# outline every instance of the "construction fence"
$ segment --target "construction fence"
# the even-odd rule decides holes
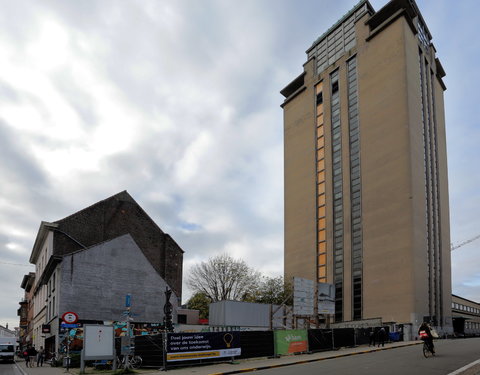
[[[380,332],[381,327],[373,328],[349,328],[258,331],[238,331],[191,333],[171,333],[155,335],[135,336],[135,354],[143,358],[143,367],[153,367],[166,369],[176,367],[228,361],[245,358],[266,357],[333,350],[343,347],[353,347],[370,343],[373,338],[378,344],[379,338],[388,341],[399,341],[403,339],[397,332],[389,333],[389,327],[383,327],[385,331]]]

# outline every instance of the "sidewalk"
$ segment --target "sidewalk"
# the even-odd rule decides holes
[[[259,358],[238,360],[233,363],[223,363],[200,366],[196,366],[168,369],[167,373],[174,375],[222,375],[242,373],[271,368],[288,366],[296,364],[313,362],[347,356],[364,354],[384,350],[388,350],[406,346],[422,344],[422,341],[411,341],[409,342],[398,342],[385,344],[385,347],[369,347],[365,345],[352,348],[344,348],[334,351],[328,351],[308,354],[285,356],[277,358]],[[66,369],[61,367],[51,367],[48,365],[41,367],[26,368],[24,360],[18,360],[17,365],[24,375],[61,375],[66,374]],[[166,372],[155,369],[141,369],[136,371],[140,374],[161,374]],[[94,371],[88,367],[86,374],[105,374],[110,372]],[[74,368],[69,371],[70,374],[79,374],[79,368]]]
[[[48,364],[45,364],[41,367],[26,367],[25,361],[22,359],[16,359],[16,364],[19,369],[23,375],[69,375],[67,374],[77,375],[81,372],[79,368],[71,368],[67,373],[66,368],[60,367],[52,367]],[[158,374],[160,373],[158,369],[140,369],[135,371],[139,374]],[[110,374],[114,371],[97,371],[90,368],[86,368],[86,374]]]

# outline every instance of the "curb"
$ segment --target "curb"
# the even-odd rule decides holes
[[[388,348],[383,347],[381,348],[356,352],[341,354],[331,355],[326,357],[307,360],[304,360],[280,364],[248,368],[244,369],[222,372],[208,374],[211,375],[229,375],[250,372],[258,371],[268,369],[284,367],[293,365],[310,363],[317,362],[330,359],[338,358],[350,356],[364,354],[375,352],[400,348],[410,346],[418,345],[423,342],[413,343],[399,346],[387,347]]]

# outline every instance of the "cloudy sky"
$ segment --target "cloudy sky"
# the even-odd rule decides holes
[[[301,72],[309,45],[354,5],[356,0],[200,0],[50,1],[0,0],[0,265],[0,324],[19,325],[16,313],[23,290],[19,287],[24,274],[35,269],[27,264],[40,221],[54,221],[126,189],[149,214],[185,250],[184,273],[194,264],[224,251],[241,259],[268,276],[283,274],[283,127],[280,90]],[[479,1],[417,0],[433,37],[437,52],[446,71],[446,103],[452,243],[458,243],[480,234],[480,181],[478,167],[480,152],[480,110],[478,88],[480,78],[478,24]],[[452,252],[453,292],[480,302],[479,240]],[[387,0],[370,0],[377,11]]]

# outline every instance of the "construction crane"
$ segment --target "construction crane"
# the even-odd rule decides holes
[[[480,235],[478,235],[470,239],[460,243],[456,245],[451,244],[451,251],[455,250],[459,248],[476,240],[480,238]]]

